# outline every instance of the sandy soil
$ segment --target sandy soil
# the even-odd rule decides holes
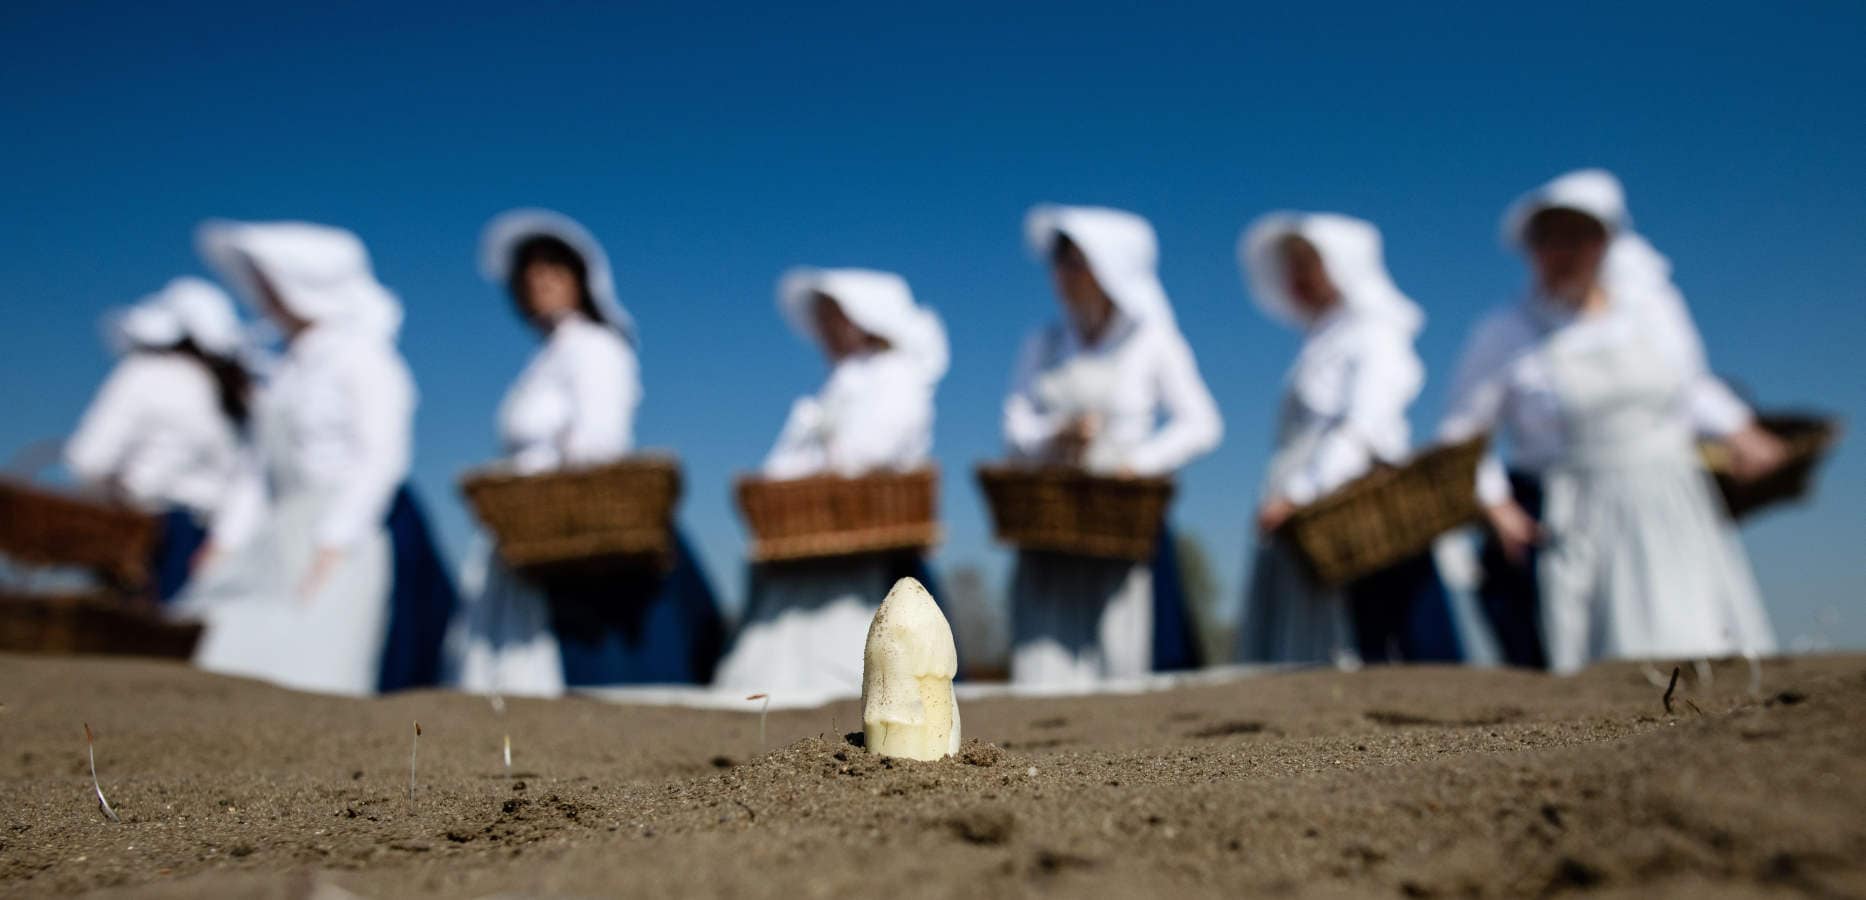
[[[1423,668],[1285,674],[1143,696],[971,702],[963,710],[969,745],[963,757],[938,763],[884,762],[837,735],[860,727],[856,703],[770,715],[768,752],[760,752],[757,715],[609,705],[590,700],[513,701],[498,715],[483,698],[424,692],[364,701],[307,696],[155,662],[0,656],[0,894],[23,895],[346,897],[532,895],[924,896],[1345,894],[1426,897],[1565,893],[1866,896],[1866,656],[1769,661],[1761,695],[1751,697],[1741,662],[1719,663],[1710,687],[1682,678],[1670,714],[1637,666],[1610,665],[1565,680],[1524,673]],[[96,730],[99,773],[122,824],[105,821],[90,790],[83,723]],[[422,723],[416,797],[407,792],[413,721]],[[503,734],[515,748],[510,777],[500,764]]]

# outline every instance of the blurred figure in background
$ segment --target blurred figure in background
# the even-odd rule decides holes
[[[1472,333],[1456,377],[1440,437],[1454,441],[1496,428],[1513,454],[1510,474],[1492,457],[1480,469],[1478,491],[1490,522],[1481,599],[1508,663],[1570,672],[1596,659],[1702,657],[1773,652],[1775,642],[1745,553],[1695,450],[1694,437],[1706,434],[1727,441],[1743,473],[1763,473],[1780,463],[1784,449],[1707,370],[1703,347],[1662,256],[1632,229],[1620,182],[1602,170],[1583,170],[1559,177],[1518,199],[1504,217],[1504,237],[1527,256],[1533,276],[1528,299],[1492,314]]]
[[[194,660],[208,670],[264,678],[293,688],[330,693],[363,694],[438,683],[442,633],[456,598],[406,480],[410,462],[416,388],[395,343],[403,312],[397,298],[376,280],[363,244],[347,230],[305,223],[208,222],[199,231],[202,257],[284,334],[285,353],[254,405],[253,426],[256,454],[214,521],[208,559],[176,604],[179,613],[203,618],[207,626]]]
[[[239,358],[243,334],[231,301],[222,290],[200,278],[180,277],[106,322],[106,337],[120,359],[64,446],[65,465],[80,482],[159,516],[163,525],[152,568],[156,598],[166,604],[187,580],[209,524],[220,509],[242,460],[240,445],[248,416],[251,381]]]
[[[778,289],[778,308],[794,332],[820,349],[831,369],[819,393],[797,399],[761,471],[767,479],[796,479],[819,475],[855,477],[880,471],[910,471],[930,462],[935,389],[948,368],[946,331],[935,312],[916,304],[906,282],[896,274],[869,270],[798,268],[785,274]],[[735,690],[819,694],[858,694],[862,691],[863,649],[870,620],[895,579],[916,576],[938,597],[923,556],[917,553],[871,553],[753,566],[745,617],[719,672],[719,683]]]
[[[1132,213],[1106,208],[1041,205],[1026,216],[1026,235],[1033,252],[1050,265],[1063,317],[1035,332],[1024,344],[1004,410],[1004,435],[1014,457],[1080,466],[1104,475],[1168,475],[1218,445],[1223,425],[1157,275],[1158,244],[1150,223]],[[1100,680],[1197,666],[1196,649],[1169,536],[1163,533],[1152,565],[1029,551],[1018,554],[1011,595],[1013,625],[1012,681],[1025,684],[1090,685]]]
[[[618,300],[608,257],[592,234],[572,219],[548,210],[522,209],[503,213],[487,225],[481,241],[481,270],[488,280],[507,289],[522,319],[535,330],[543,343],[505,395],[497,416],[498,434],[511,467],[521,475],[614,462],[634,449],[634,418],[642,397],[635,322]],[[678,556],[672,572],[547,592],[501,564],[489,539],[477,542],[463,574],[469,600],[448,638],[455,682],[467,690],[541,696],[560,695],[566,686],[632,683],[703,683],[709,680],[724,636],[714,597],[685,540],[676,535]]]
[[[1458,661],[1462,654],[1446,591],[1429,551],[1338,589],[1317,586],[1289,546],[1275,534],[1290,514],[1381,464],[1402,464],[1409,452],[1410,433],[1405,411],[1423,387],[1425,372],[1412,344],[1425,319],[1420,309],[1395,286],[1384,264],[1380,233],[1367,221],[1327,213],[1274,213],[1258,219],[1240,239],[1239,256],[1254,298],[1267,317],[1307,332],[1302,348],[1286,375],[1273,455],[1257,516],[1259,540],[1239,642],[1239,661],[1350,664],[1354,662]]]

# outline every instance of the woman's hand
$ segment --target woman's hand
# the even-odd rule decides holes
[[[216,543],[213,539],[209,538],[200,545],[190,557],[188,570],[191,577],[205,569],[216,561],[220,552]]]
[[[1725,443],[1730,452],[1731,474],[1740,481],[1752,481],[1768,475],[1786,462],[1788,455],[1788,448],[1784,442],[1758,425],[1752,424],[1727,438]]]
[[[1101,420],[1093,414],[1084,414],[1076,417],[1063,426],[1052,440],[1051,449],[1058,461],[1072,465],[1080,465],[1087,453],[1087,449],[1099,433]]]
[[[1298,507],[1286,498],[1278,497],[1263,503],[1257,512],[1257,527],[1260,535],[1269,535],[1282,526]]]
[[[342,562],[344,551],[336,548],[318,548],[307,571],[300,582],[298,590],[298,599],[301,604],[309,605],[325,585],[338,565]]]
[[[1529,550],[1543,540],[1540,525],[1519,505],[1511,499],[1485,508],[1485,516],[1507,559],[1514,564],[1521,565],[1527,563]]]

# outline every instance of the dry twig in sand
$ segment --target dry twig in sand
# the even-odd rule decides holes
[[[1669,715],[1673,713],[1673,696],[1682,669],[1675,665],[1671,675],[1670,681],[1662,697],[1664,711]]]
[[[411,752],[410,778],[408,792],[409,802],[412,808],[415,801],[416,779],[418,756],[418,745],[422,730],[417,720],[413,725],[414,737]]]

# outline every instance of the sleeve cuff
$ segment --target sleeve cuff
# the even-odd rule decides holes
[[[1726,438],[1749,427],[1753,421],[1752,411],[1724,383],[1713,378],[1706,378],[1698,383],[1692,391],[1690,398],[1691,415],[1698,433],[1716,438]]]
[[[1507,476],[1503,467],[1494,457],[1486,457],[1479,465],[1476,488],[1478,500],[1486,507],[1496,506],[1511,500],[1512,496]]]
[[[1305,506],[1315,501],[1320,493],[1314,479],[1305,475],[1298,475],[1287,482],[1277,493],[1284,499],[1297,506]]]

